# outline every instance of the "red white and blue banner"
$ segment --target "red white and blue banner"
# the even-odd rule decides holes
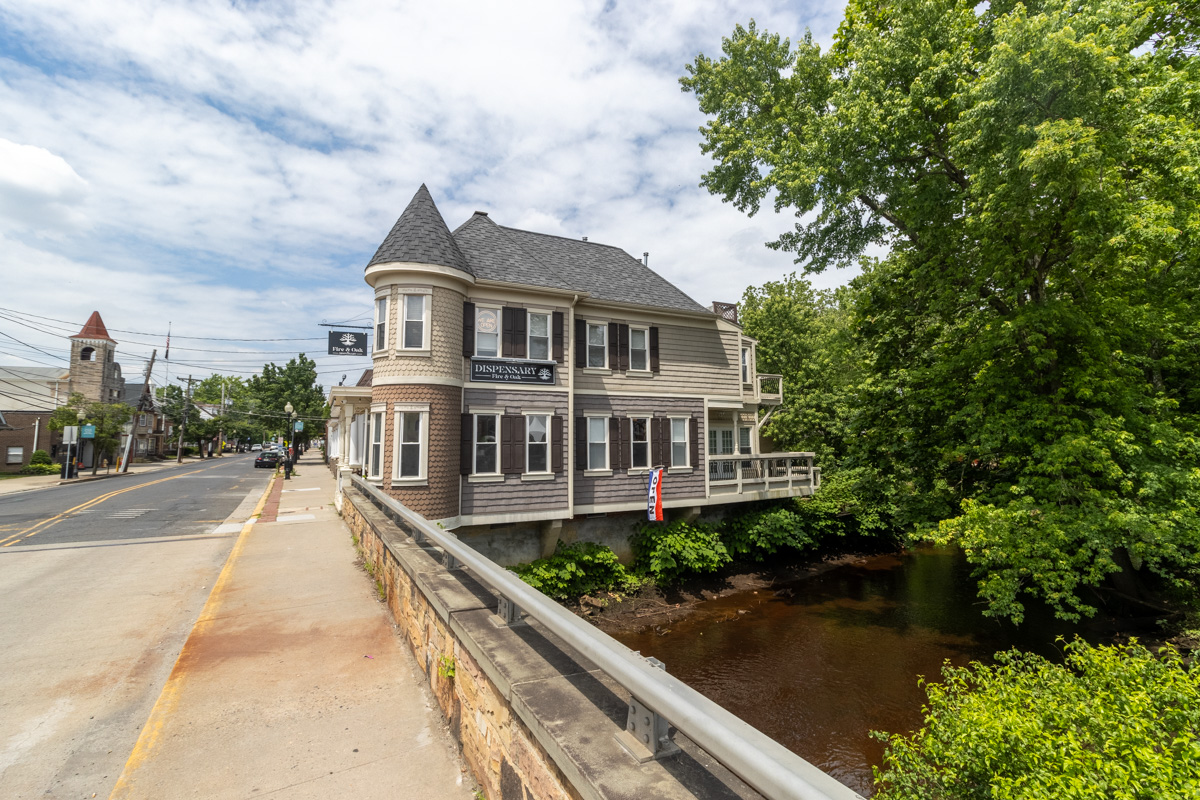
[[[663,468],[653,468],[649,470],[648,485],[648,501],[647,516],[650,521],[663,521],[662,492]]]

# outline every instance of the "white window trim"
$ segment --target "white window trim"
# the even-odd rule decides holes
[[[504,480],[501,470],[501,412],[497,410],[477,411],[472,410],[472,467],[471,476],[490,477],[498,476],[500,480]],[[493,472],[484,473],[477,471],[478,441],[478,420],[479,416],[491,416],[495,418],[495,429],[496,441],[493,443],[495,447],[495,468]]]
[[[585,336],[583,344],[585,348],[585,370],[602,371],[611,373],[611,366],[609,363],[609,323],[605,322],[600,323],[588,320],[586,324]],[[593,327],[600,327],[603,333],[604,341],[602,347],[604,362],[602,366],[591,366],[590,363],[590,329]]]
[[[630,467],[627,473],[634,474],[646,473],[653,465],[653,460],[651,434],[651,420],[654,416],[648,412],[632,412],[627,415],[630,420],[630,441],[629,445]],[[646,422],[646,457],[647,465],[643,467],[633,466],[633,419],[644,419]]]
[[[391,334],[390,320],[392,305],[391,292],[389,291],[380,293],[375,296],[374,319],[372,334],[374,338],[373,353],[387,352]],[[384,340],[381,344],[378,332],[380,323],[379,316],[379,300],[385,301],[384,316]]]
[[[611,447],[609,431],[609,424],[610,414],[598,413],[585,413],[586,438],[587,450],[587,467],[584,471],[585,475],[591,476],[612,475],[611,462]],[[605,465],[601,467],[592,467],[591,462],[591,447],[593,443],[590,437],[591,426],[589,422],[594,419],[600,419],[604,421],[602,428],[604,434],[605,454]]]
[[[633,331],[638,330],[643,331],[645,335],[645,361],[646,365],[644,369],[635,369],[631,367],[625,372],[632,375],[653,375],[650,359],[650,327],[643,325],[629,325],[629,346],[627,356],[630,365],[632,365],[633,339]]]
[[[526,356],[528,360],[550,363],[554,363],[553,324],[553,311],[548,309],[530,308],[526,310]],[[547,316],[547,358],[544,360],[532,358],[532,326],[530,317],[535,314]]]
[[[20,446],[8,446],[6,449],[6,457],[5,462],[7,465],[20,464],[24,464],[24,445]],[[13,459],[14,451],[16,456],[15,460]]]
[[[684,455],[687,460],[685,464],[678,464],[670,463],[670,468],[675,469],[690,469],[695,466],[690,463],[690,455],[692,430],[691,427],[694,423],[691,416],[681,416],[677,415],[668,417],[670,427],[668,439],[669,443],[670,451],[668,455],[668,461],[673,463],[673,455],[675,442],[674,435],[674,420],[681,420],[685,421]]]
[[[393,486],[399,485],[403,486],[424,485],[428,484],[429,416],[430,404],[404,404],[398,403],[393,406],[393,466],[391,482]],[[401,454],[401,417],[402,413],[417,413],[421,415],[419,430],[420,439],[419,472],[418,476],[401,477],[400,473]]]
[[[486,303],[475,303],[475,318],[473,322],[474,340],[473,347],[473,353],[475,357],[486,358],[501,358],[503,353],[503,306]],[[497,317],[496,344],[496,353],[492,356],[480,355],[479,350],[479,340],[478,315],[481,310],[491,310],[495,312]]]
[[[522,474],[531,476],[552,475],[551,463],[552,441],[552,414],[542,411],[526,411],[522,413],[525,418],[525,426],[523,431],[525,464]],[[528,469],[529,463],[529,448],[531,444],[529,440],[529,420],[530,416],[543,416],[546,420],[545,440],[547,470],[533,472]]]
[[[754,381],[754,373],[753,368],[754,354],[752,345],[744,345],[741,349],[741,358],[745,360],[739,365],[743,385],[752,385]]]
[[[381,483],[383,474],[383,463],[386,455],[384,447],[386,435],[386,404],[375,404],[370,407],[367,417],[366,446],[367,480],[376,483]],[[379,443],[380,451],[378,464],[372,456],[374,444],[373,436],[374,428],[373,422],[376,414],[380,415],[381,421],[381,426]]]
[[[431,350],[431,318],[432,296],[431,290],[409,290],[400,290],[397,300],[399,309],[398,322],[399,349],[407,354],[426,353]],[[411,347],[405,346],[404,337],[404,326],[406,321],[407,307],[406,298],[410,296],[423,296],[422,321],[422,344],[418,347]]]

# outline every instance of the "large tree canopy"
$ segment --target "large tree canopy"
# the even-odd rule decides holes
[[[1132,593],[1146,571],[1177,582],[1200,564],[1200,448],[1196,435],[1200,404],[1200,191],[1200,85],[1190,4],[1106,0],[978,3],[946,0],[853,0],[828,53],[806,36],[794,47],[779,36],[739,26],[716,61],[700,55],[681,82],[710,117],[702,146],[717,162],[702,184],[752,214],[765,199],[795,211],[800,221],[771,245],[792,251],[810,272],[854,263],[873,246],[890,252],[856,281],[855,328],[866,371],[849,425],[858,457],[905,495],[903,519],[941,540],[957,540],[977,567],[993,613],[1022,618],[1021,592],[1042,596],[1068,617],[1092,610],[1080,591],[1122,571]]]

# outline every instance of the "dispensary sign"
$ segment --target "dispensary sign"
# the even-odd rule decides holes
[[[330,331],[328,335],[328,355],[359,356],[367,356],[367,334],[358,332]]]
[[[471,380],[478,382],[520,383],[533,384],[554,385],[555,381],[554,370],[555,364],[542,362],[527,362],[473,358],[471,364]]]

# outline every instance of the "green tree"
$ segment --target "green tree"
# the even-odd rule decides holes
[[[121,403],[110,404],[89,402],[81,393],[71,393],[66,404],[55,409],[50,418],[49,423],[50,430],[59,431],[68,426],[83,425],[95,425],[92,453],[92,473],[96,474],[102,457],[108,456],[110,463],[115,462],[115,450],[124,431],[124,427],[131,419],[133,412],[132,407]],[[80,410],[85,414],[82,423],[79,418]]]
[[[1200,796],[1200,670],[1169,647],[1158,657],[1139,645],[1093,648],[1080,639],[1066,645],[1066,664],[1059,665],[1019,651],[998,654],[996,666],[973,663],[968,668],[943,667],[944,684],[929,683],[923,728],[910,735],[878,736],[889,741],[882,768],[875,770],[878,800],[1110,800],[1180,800]]]
[[[854,330],[867,372],[849,420],[855,463],[870,467],[897,502],[899,519],[941,541],[958,541],[976,566],[991,613],[1021,619],[1023,592],[1041,596],[1068,618],[1093,611],[1080,592],[1112,575],[1129,595],[1148,590],[1146,572],[1186,590],[1200,562],[1197,341],[1200,336],[1200,194],[1195,190],[1200,153],[1200,84],[1189,4],[1140,2],[853,0],[828,53],[806,36],[795,46],[750,24],[724,41],[723,59],[697,58],[682,81],[709,116],[702,147],[717,162],[702,184],[752,214],[769,195],[778,209],[793,208],[800,221],[771,246],[793,251],[811,272],[856,263],[870,246],[890,250],[855,282]]]
[[[290,402],[297,417],[305,422],[305,430],[297,434],[296,441],[307,442],[313,431],[328,414],[322,386],[317,383],[316,363],[302,353],[282,367],[272,363],[265,364],[261,374],[252,376],[247,384],[247,394],[254,403],[255,413],[264,420],[268,430],[286,434],[288,427],[288,416],[284,407]]]

